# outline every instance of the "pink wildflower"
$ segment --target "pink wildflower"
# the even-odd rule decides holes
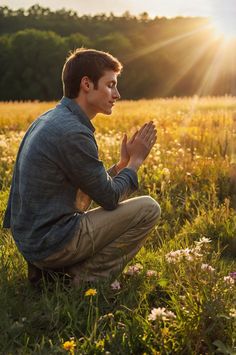
[[[115,280],[111,285],[111,287],[113,290],[117,290],[121,289],[121,286],[119,281]]]
[[[146,272],[147,277],[150,277],[157,276],[157,272],[154,270],[147,270],[147,274]]]
[[[131,276],[137,274],[141,273],[139,272],[144,268],[141,265],[137,264],[129,266],[127,270],[124,272],[126,275],[130,275]]]
[[[236,272],[232,272],[228,275],[235,280],[236,280]]]

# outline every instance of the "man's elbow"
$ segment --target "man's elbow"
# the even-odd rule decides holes
[[[118,201],[108,201],[110,202],[106,202],[102,204],[102,207],[106,210],[112,210],[116,209],[118,205]]]
[[[119,195],[117,194],[113,195],[112,197],[104,199],[100,205],[106,210],[112,210],[116,209],[119,203]]]
[[[97,202],[100,206],[106,210],[112,210],[116,209],[119,203],[120,199],[120,195],[117,191],[113,190],[103,194],[102,199],[100,195],[100,197],[98,201]]]

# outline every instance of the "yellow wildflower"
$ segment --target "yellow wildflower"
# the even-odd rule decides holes
[[[73,338],[72,338],[68,341],[64,342],[63,347],[63,349],[69,352],[73,355],[74,354],[74,350],[76,346],[76,344]]]
[[[104,347],[105,341],[106,340],[102,339],[96,342],[96,348],[98,348],[102,350],[104,350]]]
[[[169,335],[169,329],[166,327],[165,327],[161,329],[162,336],[166,337],[167,336]]]
[[[96,289],[91,289],[93,288],[89,289],[85,292],[85,295],[86,297],[91,296],[95,296],[97,293]]]

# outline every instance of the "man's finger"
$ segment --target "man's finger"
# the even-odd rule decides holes
[[[145,139],[146,139],[148,143],[150,142],[156,137],[157,133],[156,129],[155,128],[152,132],[148,132],[150,133],[146,135]]]
[[[140,136],[144,137],[148,134],[155,129],[155,127],[152,121],[150,121],[144,128],[141,133]]]
[[[138,131],[136,131],[131,138],[130,137],[129,143],[133,143],[133,142],[135,139],[138,133]]]
[[[145,123],[138,131],[138,135],[140,136],[147,125],[147,123]]]
[[[157,138],[157,136],[154,136],[150,142],[149,143],[150,151],[151,149],[156,142]]]

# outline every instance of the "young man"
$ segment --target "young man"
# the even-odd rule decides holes
[[[146,124],[128,140],[126,134],[121,144],[120,161],[107,171],[98,156],[98,150],[91,121],[98,113],[111,114],[113,105],[120,97],[117,87],[117,78],[122,68],[119,61],[107,53],[95,50],[77,49],[66,61],[62,74],[64,96],[56,107],[40,116],[29,128],[20,146],[15,166],[10,194],[4,222],[4,226],[11,229],[13,237],[19,250],[27,261],[41,270],[56,270],[62,268],[73,277],[74,284],[78,284],[83,280],[92,281],[112,277],[119,273],[142,246],[148,233],[155,224],[160,214],[160,207],[151,197],[147,196],[124,200],[138,188],[137,171],[149,153],[156,140],[156,131],[152,121]],[[91,200],[95,201],[100,207],[85,212]]]

